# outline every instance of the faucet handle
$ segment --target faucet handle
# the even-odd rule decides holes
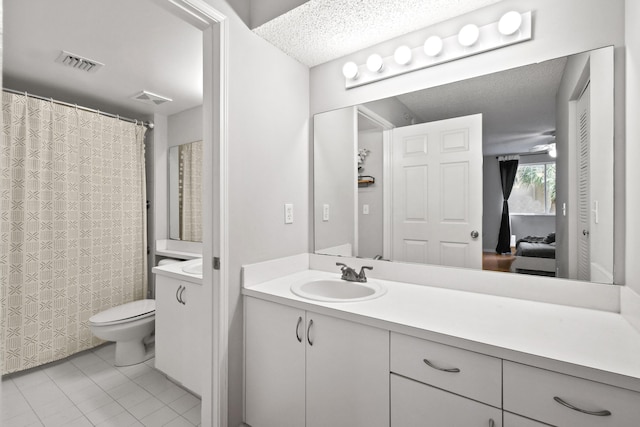
[[[358,272],[358,277],[364,282],[366,282],[366,277],[365,270],[373,270],[373,267],[371,266],[362,266],[359,273]]]
[[[337,266],[341,267],[341,271],[342,270],[349,267],[345,264],[340,262],[336,262],[336,266]]]

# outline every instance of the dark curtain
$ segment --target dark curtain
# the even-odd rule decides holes
[[[519,161],[515,159],[513,160],[501,160],[499,163],[503,197],[503,206],[497,247],[496,248],[496,254],[511,253],[510,242],[510,238],[511,234],[510,227],[509,211],[508,200],[512,190],[516,176]]]

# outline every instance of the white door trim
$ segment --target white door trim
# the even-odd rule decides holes
[[[202,404],[202,427],[226,427],[228,416],[228,321],[229,317],[228,276],[228,167],[227,163],[228,143],[228,53],[229,26],[227,17],[202,0],[153,0],[159,5],[203,32],[203,125],[204,161],[212,166],[204,169],[204,181],[212,184],[203,195],[203,283],[204,299],[207,303],[201,321],[206,328],[201,337],[204,342]],[[220,258],[220,270],[213,270],[213,257]]]
[[[383,198],[383,251],[382,255],[384,259],[392,260],[392,217],[393,213],[392,198],[392,151],[391,147],[392,139],[392,135],[391,130],[396,127],[395,125],[370,109],[361,105],[357,107],[359,113],[371,121],[379,125],[383,130],[383,170],[382,174]],[[356,205],[356,219],[358,216],[358,208]]]

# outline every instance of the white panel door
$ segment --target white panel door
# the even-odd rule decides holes
[[[578,166],[578,260],[577,264],[578,268],[578,279],[589,281],[591,268],[590,251],[590,177],[590,92],[589,84],[586,88],[577,103]]]
[[[345,427],[350,426],[389,427],[389,332],[379,329],[343,320],[308,312],[307,317],[308,339],[306,349],[307,367],[306,376],[306,427]]]
[[[248,297],[245,300],[245,422],[253,427],[296,427],[305,426],[305,311]]]
[[[473,115],[393,129],[393,195],[392,260],[444,265],[481,269],[482,263],[482,114]]]

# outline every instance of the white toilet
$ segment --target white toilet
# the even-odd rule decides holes
[[[155,300],[149,299],[145,299],[127,303],[108,309],[93,316],[89,319],[90,328],[94,336],[107,341],[112,341],[116,342],[115,361],[115,366],[128,366],[143,362],[154,356],[153,350],[147,350],[147,341],[155,326]]]

